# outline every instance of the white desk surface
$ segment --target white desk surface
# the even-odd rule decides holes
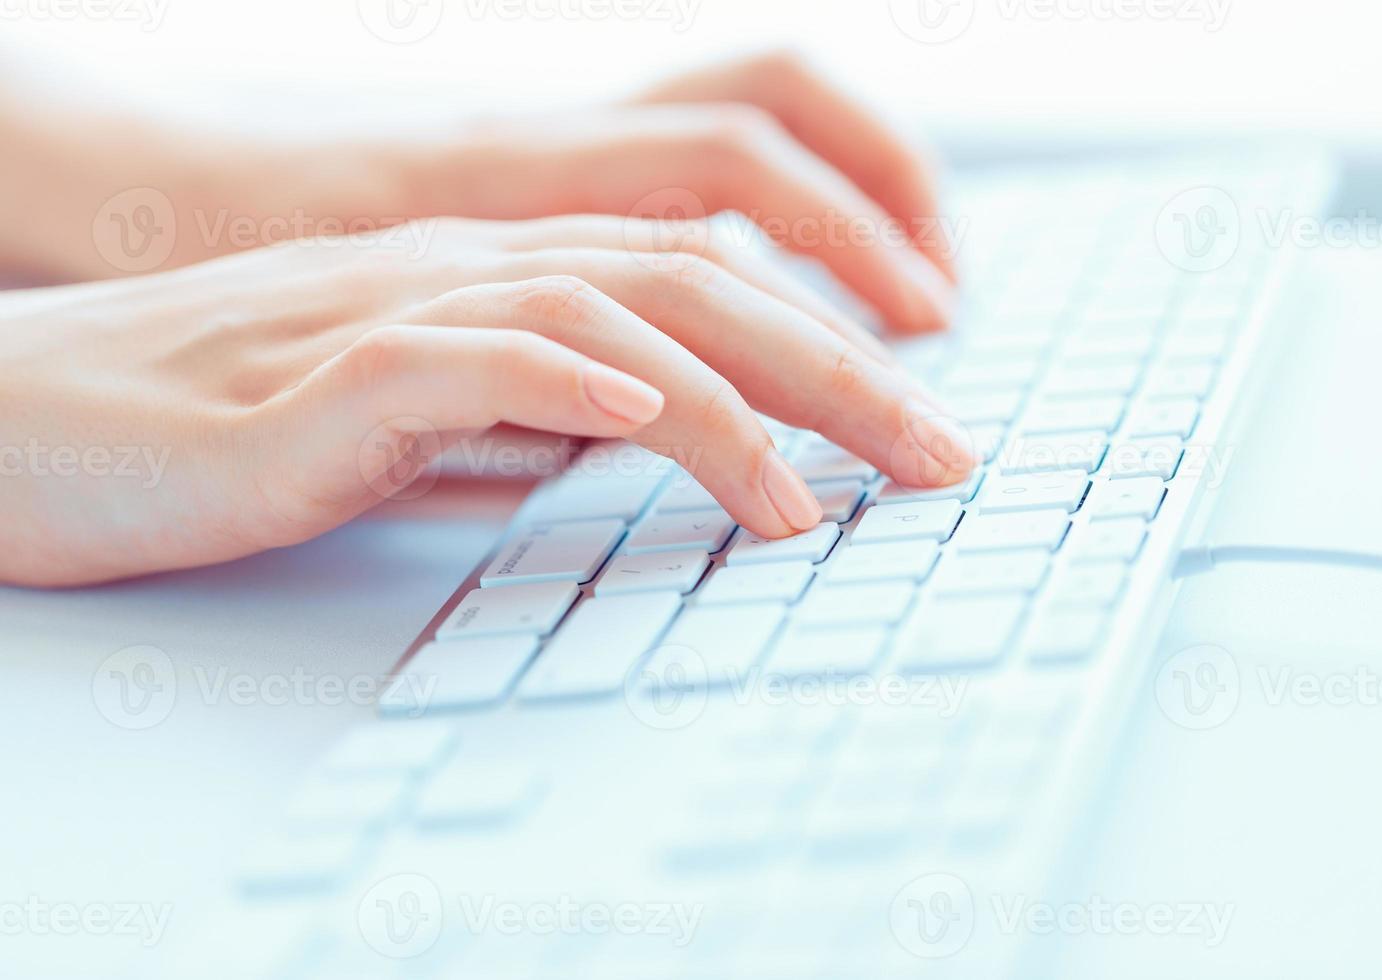
[[[0,901],[97,902],[173,902],[170,932],[196,922],[246,841],[335,735],[368,713],[367,707],[208,705],[184,679],[194,669],[212,681],[218,668],[259,678],[301,666],[308,674],[375,675],[385,670],[486,549],[517,493],[500,490],[475,497],[477,509],[443,497],[356,523],[314,542],[224,566],[88,590],[47,593],[0,589],[0,647],[7,677],[0,687],[0,733],[8,790],[0,812]],[[1376,764],[1382,705],[1298,706],[1268,704],[1255,670],[1278,664],[1320,674],[1368,665],[1381,673],[1382,606],[1376,573],[1238,565],[1187,582],[1163,639],[1162,656],[1193,643],[1216,642],[1234,653],[1243,676],[1241,704],[1227,723],[1209,732],[1186,731],[1167,721],[1149,692],[1137,702],[1098,810],[1078,838],[1076,865],[1060,896],[1140,903],[1208,901],[1235,906],[1226,942],[1211,950],[1197,937],[1079,935],[1037,941],[1053,975],[1140,977],[1373,976],[1365,941],[1382,913],[1382,855],[1376,847]],[[1306,514],[1324,534],[1382,546],[1381,469],[1375,430],[1381,406],[1377,293],[1382,256],[1360,252],[1309,255],[1336,283],[1321,293],[1323,308],[1284,358],[1281,395],[1265,401],[1243,445],[1218,517],[1219,541],[1238,540]],[[168,719],[148,731],[122,731],[96,712],[91,692],[93,670],[110,652],[139,642],[167,650],[180,668],[179,699]],[[10,976],[66,977],[78,963],[130,964],[147,976],[157,961],[131,937],[0,936],[0,971]]]

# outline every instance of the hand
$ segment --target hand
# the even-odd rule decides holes
[[[537,116],[438,125],[422,133],[321,136],[296,141],[153,126],[147,122],[29,113],[8,139],[15,152],[0,157],[0,209],[15,216],[9,248],[0,227],[0,261],[40,260],[84,279],[163,270],[256,245],[442,215],[511,220],[578,213],[667,218],[678,209],[692,216],[735,209],[753,218],[781,245],[818,258],[900,332],[926,332],[945,326],[951,300],[952,246],[940,222],[925,163],[883,125],[792,57],[774,54],[678,78],[629,103]],[[52,172],[66,172],[70,158],[99,154],[104,164],[48,194]],[[159,250],[140,251],[133,266],[125,261],[121,236],[160,231]]]
[[[72,584],[219,561],[311,538],[349,519],[398,489],[389,471],[412,439],[435,431],[443,445],[504,422],[581,435],[627,438],[684,461],[738,522],[760,535],[783,536],[815,525],[822,513],[807,487],[779,455],[751,407],[826,435],[907,483],[929,485],[960,480],[973,464],[922,389],[861,346],[871,338],[753,255],[703,242],[707,257],[643,250],[659,237],[655,225],[591,216],[506,223],[448,220],[403,229],[428,245],[420,254],[390,246],[390,239],[290,245],[254,251],[172,272],[114,282],[6,295],[1,306],[0,359],[10,380],[0,397],[0,533],[0,580],[37,585]]]

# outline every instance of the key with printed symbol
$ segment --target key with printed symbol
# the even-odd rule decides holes
[[[690,550],[621,555],[614,558],[606,568],[595,588],[595,595],[601,596],[637,592],[672,590],[685,594],[693,590],[710,563],[708,556],[702,550]]]
[[[626,555],[662,551],[701,550],[710,553],[718,551],[723,547],[736,525],[726,512],[718,507],[712,510],[665,513],[659,511],[645,519],[632,530],[623,548]]]
[[[1089,485],[1089,478],[1084,471],[1063,471],[1052,473],[989,477],[976,501],[980,513],[998,513],[1058,507],[1068,512],[1076,511]]]
[[[507,541],[481,578],[483,588],[519,583],[566,580],[583,583],[590,581],[624,534],[625,526],[621,520],[591,520],[528,527]]]
[[[808,561],[786,561],[746,566],[726,566],[716,570],[695,596],[698,605],[708,605],[753,602],[794,602],[803,592],[814,574],[814,565]]]
[[[1204,398],[1212,388],[1217,372],[1217,365],[1211,360],[1174,362],[1155,366],[1150,373],[1143,391],[1144,397],[1155,399],[1186,397],[1199,399]]]
[[[1093,519],[1136,517],[1149,521],[1157,514],[1166,491],[1165,484],[1159,479],[1152,477],[1142,477],[1103,482],[1097,480],[1090,492],[1086,506]]]
[[[1071,523],[1067,513],[1059,508],[1015,513],[967,515],[955,537],[955,546],[966,551],[992,551],[1027,548],[1043,548],[1055,551],[1062,542]]]
[[[1105,607],[1113,604],[1120,594],[1126,577],[1126,565],[1121,561],[1103,561],[1068,565],[1054,574],[1045,594],[1048,602],[1053,606],[1064,607]]]
[[[962,513],[961,505],[956,500],[937,500],[878,505],[869,509],[854,530],[851,542],[855,544],[912,539],[946,540],[951,536]]]
[[[726,558],[726,563],[732,566],[783,561],[804,560],[815,563],[824,560],[840,536],[839,525],[826,521],[811,529],[786,538],[768,539],[753,534],[744,529],[739,530]]]
[[[1107,435],[1103,430],[1042,435],[1022,435],[1015,438],[1002,452],[998,460],[1001,473],[1005,475],[1033,474],[1069,470],[1077,470],[1087,473],[1096,470],[1104,458],[1109,444]]]
[[[1134,408],[1129,416],[1126,434],[1131,437],[1169,435],[1187,439],[1193,432],[1199,417],[1199,402],[1195,399],[1179,398],[1146,402]]]
[[[1108,455],[1105,470],[1107,476],[1115,478],[1154,476],[1164,481],[1170,480],[1177,470],[1184,454],[1184,446],[1177,436],[1164,436],[1130,441],[1114,445]]]
[[[570,581],[518,584],[499,588],[477,589],[469,592],[437,631],[437,639],[444,639],[519,633],[545,634],[550,632],[579,596],[578,585]]]
[[[1072,563],[1093,562],[1115,559],[1124,562],[1130,562],[1137,556],[1147,535],[1146,521],[1140,518],[1118,518],[1091,522],[1072,532],[1064,550]]]

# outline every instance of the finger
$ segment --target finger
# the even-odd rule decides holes
[[[693,230],[681,225],[673,239],[681,251],[709,259],[754,286],[798,308],[885,365],[898,367],[897,357],[873,333],[805,283],[757,251],[747,242],[737,241],[710,222],[700,221]],[[642,253],[654,253],[666,250],[668,238],[666,224],[651,220],[625,219],[600,215],[575,215],[514,224],[504,243],[511,248],[531,249],[567,246],[616,250],[622,248]]]
[[[567,275],[542,273],[536,276],[512,274],[507,282],[490,282],[459,288],[409,313],[409,321],[440,325],[471,325],[514,328],[536,332],[650,383],[665,396],[666,404],[660,417],[634,434],[635,441],[680,463],[702,483],[738,522],[758,534],[776,538],[814,527],[821,519],[820,505],[778,452],[757,417],[732,385],[672,338],[587,283]]]
[[[333,515],[336,520],[405,489],[421,468],[414,465],[420,441],[428,461],[441,451],[444,432],[454,437],[505,422],[569,434],[608,437],[629,435],[656,419],[663,407],[663,395],[645,382],[544,337],[524,331],[489,329],[446,330],[431,326],[393,325],[371,330],[337,356],[323,364],[284,398],[280,451],[284,462],[275,472],[295,474],[290,484],[304,500],[329,501],[346,512]],[[400,461],[411,478],[398,477]]]
[[[511,255],[498,271],[516,279],[542,276],[558,269],[573,272],[621,305],[664,331],[732,383],[754,407],[789,424],[816,430],[909,486],[946,485],[967,477],[975,462],[962,437],[944,420],[927,392],[918,384],[862,355],[858,349],[797,308],[742,281],[709,261],[677,253],[654,255],[595,249],[553,249]],[[634,371],[667,391],[657,379]]]
[[[644,96],[643,102],[743,102],[760,107],[775,116],[800,142],[831,163],[895,217],[906,223],[915,245],[954,280],[954,247],[940,222],[937,198],[929,166],[889,126],[844,92],[827,82],[797,55],[779,52],[742,62],[716,66],[672,80]]]

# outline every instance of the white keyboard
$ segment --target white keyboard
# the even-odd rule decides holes
[[[1094,784],[1170,599],[1170,566],[1204,489],[1222,476],[1230,412],[1241,399],[1283,257],[1259,236],[1255,216],[1288,206],[1317,207],[1328,175],[1308,166],[1163,163],[972,180],[955,203],[969,306],[953,334],[899,345],[905,364],[938,390],[971,433],[985,463],[965,484],[926,492],[899,486],[822,437],[768,421],[771,433],[823,503],[824,523],[789,540],[764,541],[737,526],[684,470],[637,447],[600,445],[530,497],[501,543],[413,645],[380,705],[382,719],[355,732],[331,753],[239,878],[245,916],[267,909],[287,943],[266,965],[270,976],[685,977],[995,976],[1011,970],[1023,941],[994,919],[994,896],[1039,895]],[[1204,272],[1198,249],[1177,256],[1165,208],[1183,189],[1222,187],[1238,205],[1238,246],[1220,267]]]

